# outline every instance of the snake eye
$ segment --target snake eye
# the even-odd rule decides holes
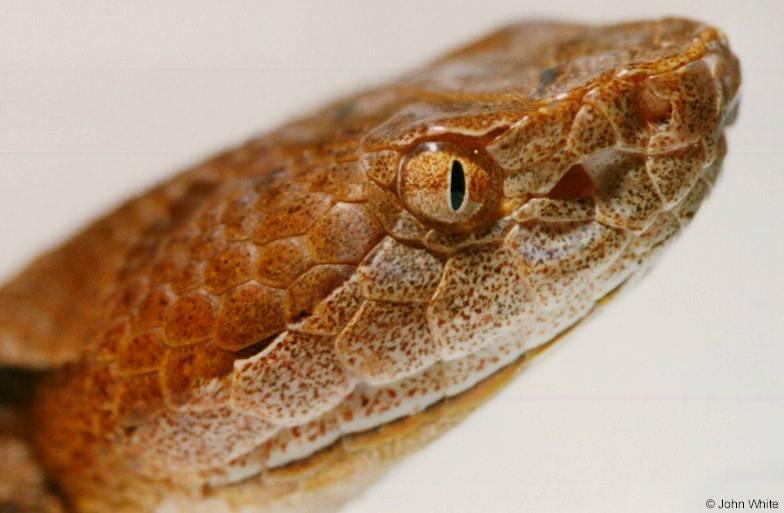
[[[398,183],[401,198],[414,215],[426,222],[459,231],[470,229],[481,223],[496,210],[501,194],[501,180],[499,168],[478,149],[468,150],[455,144],[443,142],[427,142],[417,147],[403,161]]]

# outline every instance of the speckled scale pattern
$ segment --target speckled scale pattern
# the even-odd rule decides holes
[[[212,499],[224,511],[262,511],[266,506],[305,511],[322,496],[316,475],[330,475],[330,501],[341,500],[390,462],[449,427],[488,395],[483,390],[530,354],[585,317],[601,299],[645,267],[693,216],[715,181],[726,147],[722,128],[734,113],[740,80],[738,63],[719,31],[690,20],[668,19],[599,27],[543,22],[511,25],[384,86],[344,99],[207,161],[132,200],[41,259],[0,291],[0,360],[11,363],[54,368],[41,389],[36,437],[45,465],[77,511],[187,511]],[[398,183],[407,156],[424,141],[445,141],[493,163],[502,195],[469,229],[450,229],[407,207]]]

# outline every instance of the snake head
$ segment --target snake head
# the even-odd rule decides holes
[[[217,493],[254,495],[268,480],[257,475],[308,457],[346,435],[362,435],[462,392],[574,325],[608,294],[644,268],[691,219],[716,178],[725,149],[722,131],[734,112],[740,77],[738,64],[719,31],[688,20],[670,19],[599,27],[538,22],[517,24],[450,54],[388,86],[351,97],[209,161],[128,203],[43,260],[0,298],[5,312],[21,312],[5,325],[49,311],[52,322],[29,322],[19,341],[38,331],[42,349],[65,346],[80,364],[58,375],[38,401],[40,450],[72,495],[111,502],[113,491],[164,489],[162,483],[189,482],[188,491],[208,485]],[[334,443],[341,462],[359,461]],[[83,470],[83,453],[95,459],[95,469]],[[86,333],[96,333],[84,349]]]

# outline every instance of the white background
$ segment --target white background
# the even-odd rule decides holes
[[[745,499],[756,496],[784,501],[784,249],[782,238],[784,107],[784,2],[677,1],[673,2],[516,0],[506,1],[418,1],[400,2],[117,2],[0,2],[0,276],[7,277],[34,254],[123,197],[228,144],[237,143],[327,99],[396,74],[498,24],[530,16],[601,21],[679,13],[713,22],[726,32],[744,67],[740,117],[729,133],[729,151],[722,179],[696,220],[649,276],[519,376],[508,388],[458,428],[408,460],[347,508],[348,513],[483,512],[700,512],[708,498]]]

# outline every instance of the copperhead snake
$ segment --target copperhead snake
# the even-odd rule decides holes
[[[30,390],[0,408],[0,510],[99,512],[222,512],[331,511],[359,492],[393,463],[455,425],[539,353],[649,265],[692,218],[717,178],[726,147],[723,131],[737,109],[740,67],[721,31],[695,21],[671,18],[602,26],[540,22],[516,23],[453,51],[388,84],[345,98],[201,163],[121,205],[33,263],[0,290],[0,363],[17,370],[1,382]]]

